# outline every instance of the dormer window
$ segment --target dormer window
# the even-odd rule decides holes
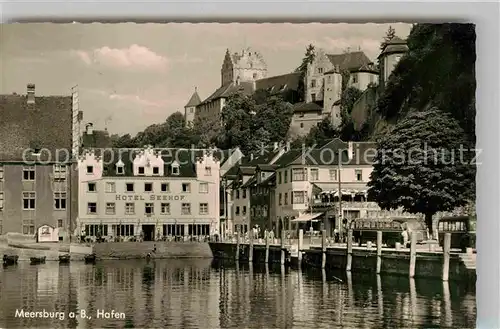
[[[124,169],[122,166],[118,166],[116,169],[116,173],[120,175],[122,175],[124,172],[123,168]]]
[[[153,175],[159,175],[159,167],[153,167]]]
[[[142,167],[138,167],[138,174],[140,175],[144,175],[145,173],[145,168],[141,166]]]
[[[116,173],[119,175],[123,175],[124,173],[124,164],[121,159],[116,163]]]
[[[171,167],[172,173],[172,175],[179,175],[179,164],[176,162],[174,162]]]

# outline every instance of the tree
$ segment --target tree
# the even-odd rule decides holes
[[[307,146],[312,146],[316,144],[319,145],[323,145],[325,144],[334,138],[339,137],[339,133],[332,124],[329,118],[325,118],[315,126],[311,128],[309,132],[306,136],[304,141]]]
[[[291,104],[276,96],[267,97],[266,103],[256,107],[256,114],[254,117],[256,129],[264,128],[267,131],[269,139],[277,142],[284,141],[288,132],[293,114],[293,108]]]
[[[424,110],[434,107],[451,114],[459,123],[465,132],[470,145],[475,145],[475,90],[476,86],[475,71],[476,52],[475,47],[476,36],[474,24],[447,24],[417,24],[413,27],[407,40],[407,44],[409,49],[396,66],[388,80],[381,96],[378,101],[378,112],[386,119],[402,118],[411,109]]]
[[[433,228],[433,215],[441,211],[451,211],[457,207],[466,205],[475,193],[475,166],[468,161],[469,157],[463,155],[462,149],[465,140],[463,131],[457,122],[450,115],[435,108],[428,111],[413,111],[407,117],[396,124],[391,133],[383,136],[378,142],[378,149],[369,184],[368,198],[377,202],[382,209],[396,209],[401,207],[409,213],[423,213],[429,230],[436,237]]]
[[[133,148],[137,147],[135,140],[132,138],[130,134],[126,134],[122,136],[116,135],[112,135],[111,138],[112,146],[115,148]]]
[[[298,98],[298,102],[305,101],[305,85],[304,85],[307,72],[308,65],[314,62],[315,56],[315,46],[311,44],[310,44],[306,47],[306,51],[301,63],[296,69],[295,72],[297,72],[301,73],[300,75],[298,87],[299,99]]]
[[[384,42],[381,44],[380,49],[383,49],[387,43],[393,39],[396,35],[395,34],[395,29],[390,26],[389,27],[384,38]]]

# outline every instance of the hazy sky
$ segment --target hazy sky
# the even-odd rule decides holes
[[[390,25],[394,27],[398,36],[406,38],[411,28],[410,24],[192,24],[128,24],[0,24],[0,93],[26,93],[26,83],[35,83],[37,95],[69,95],[72,86],[78,85],[80,104],[86,122],[93,122],[96,129],[103,129],[106,121],[110,133],[136,133],[152,123],[162,122],[172,113],[183,108],[196,87],[203,100],[221,85],[220,71],[225,52],[228,47],[232,53],[248,47],[261,52],[268,66],[268,76],[283,74],[293,71],[300,63],[307,45],[311,43],[332,53],[342,53],[348,46],[352,50],[362,49],[375,62],[381,41]]]

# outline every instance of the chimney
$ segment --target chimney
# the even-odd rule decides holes
[[[35,103],[35,84],[30,83],[28,84],[27,85],[27,104],[32,105],[36,104]]]
[[[92,123],[88,123],[86,126],[86,134],[88,135],[92,135],[93,133],[93,125]]]

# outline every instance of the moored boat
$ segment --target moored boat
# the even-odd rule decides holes
[[[46,257],[44,256],[42,257],[30,257],[30,263],[33,265],[40,264],[44,264],[46,260]]]
[[[85,263],[95,263],[96,259],[96,255],[94,254],[89,254],[84,256]]]
[[[17,255],[5,255],[4,253],[3,258],[3,264],[6,265],[12,265],[17,264],[19,256]]]
[[[70,255],[68,254],[64,255],[60,255],[59,258],[59,262],[62,263],[69,263],[70,261]]]

